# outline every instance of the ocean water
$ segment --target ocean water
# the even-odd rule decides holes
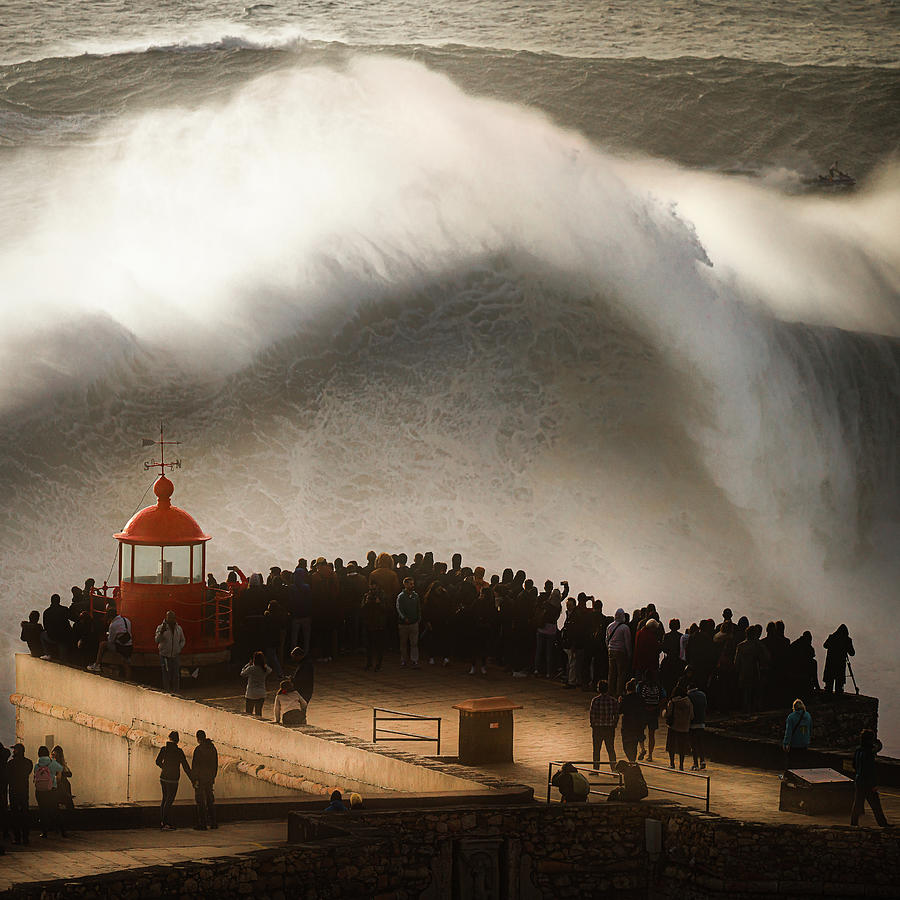
[[[113,571],[116,532],[141,504],[150,483],[139,442],[165,420],[183,461],[174,496],[213,536],[208,558],[220,578],[231,562],[250,572],[315,554],[360,558],[368,549],[460,551],[472,566],[525,568],[533,578],[564,578],[613,607],[653,603],[684,622],[732,608],[757,623],[783,617],[792,637],[809,626],[818,645],[842,621],[855,637],[860,688],[882,697],[882,736],[900,752],[895,619],[900,571],[900,77],[896,44],[900,15],[894,3],[452,3],[431,11],[411,3],[5,3],[0,12],[0,553],[4,658],[18,647],[18,622],[54,592]],[[836,159],[859,180],[852,192],[821,192],[812,181]]]

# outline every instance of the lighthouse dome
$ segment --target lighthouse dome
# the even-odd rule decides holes
[[[197,522],[189,513],[171,504],[171,497],[174,491],[174,484],[164,475],[160,475],[154,484],[153,490],[157,497],[157,503],[141,510],[130,519],[121,532],[114,535],[116,539],[136,544],[169,545],[190,544],[209,540],[210,536],[204,533]]]

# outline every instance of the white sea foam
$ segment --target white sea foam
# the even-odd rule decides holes
[[[195,470],[177,496],[217,538],[218,568],[233,560],[254,568],[312,553],[362,553],[373,545],[462,552],[491,566],[520,565],[537,577],[575,574],[585,589],[627,606],[653,599],[688,617],[736,597],[756,619],[779,613],[794,628],[811,620],[820,635],[841,616],[858,634],[889,599],[890,523],[879,519],[864,534],[874,549],[861,557],[859,450],[840,417],[852,384],[814,367],[783,319],[896,334],[897,258],[890,237],[897,202],[879,189],[851,200],[796,201],[722,178],[688,175],[658,163],[632,164],[612,158],[533,112],[472,96],[413,62],[357,57],[342,68],[305,68],[268,74],[213,106],[150,111],[117,123],[90,146],[54,153],[53,169],[24,151],[2,172],[27,216],[4,235],[0,263],[6,331],[0,339],[7,489],[17,494],[2,520],[4,567],[14,594],[76,582],[102,558],[141,490],[122,452],[163,412],[188,434]],[[864,609],[843,616],[842,595],[851,587],[872,596]],[[33,511],[24,528],[15,509]],[[865,242],[847,222],[868,230]]]

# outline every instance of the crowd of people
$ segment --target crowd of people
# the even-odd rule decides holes
[[[487,580],[484,567],[466,568],[457,553],[448,565],[418,552],[409,565],[407,555],[369,552],[364,566],[352,561],[300,558],[295,568],[272,566],[265,578],[258,572],[247,577],[233,565],[222,584],[210,573],[206,584],[210,591],[231,591],[233,644],[232,659],[247,680],[247,713],[257,712],[268,675],[289,682],[278,689],[284,704],[307,705],[312,694],[284,677],[288,657],[302,655],[306,679],[311,679],[312,660],[325,664],[343,653],[365,652],[365,670],[379,672],[386,650],[399,651],[401,667],[464,665],[470,675],[486,675],[489,660],[516,678],[536,677],[559,681],[566,688],[590,691],[604,679],[612,696],[624,699],[628,681],[634,678],[642,693],[657,691],[666,700],[688,675],[694,689],[703,693],[710,710],[725,714],[788,706],[796,697],[807,703],[815,693],[838,694],[844,691],[848,658],[856,652],[845,624],[825,640],[824,685],[820,685],[815,647],[809,630],[789,640],[783,621],[770,621],[764,628],[724,608],[720,622],[706,617],[683,629],[677,617],[664,621],[653,602],[628,614],[622,607],[607,616],[602,601],[583,592],[570,597],[568,582],[545,581],[541,589],[522,571],[505,570]],[[101,670],[105,656],[114,653],[129,678],[134,625],[87,580],[83,588],[74,587],[67,607],[55,593],[42,614],[35,609],[23,623],[21,637],[33,655]],[[185,636],[173,610],[155,628],[163,689],[178,692]]]
[[[793,714],[813,696],[843,693],[848,661],[856,652],[845,624],[825,640],[824,684],[820,686],[814,641],[808,630],[791,641],[782,621],[770,621],[765,627],[724,608],[720,621],[704,617],[683,630],[679,618],[669,618],[666,630],[655,604],[607,615],[600,600],[583,592],[570,597],[568,582],[535,584],[524,572],[508,569],[487,579],[484,567],[463,567],[461,554],[454,554],[450,564],[435,561],[431,553],[393,554],[371,552],[365,562],[301,558],[293,568],[272,566],[266,576],[256,572],[248,577],[232,565],[224,583],[208,575],[208,591],[230,590],[234,641],[232,658],[246,682],[245,713],[260,717],[272,674],[279,680],[274,707],[275,720],[286,725],[305,724],[314,684],[314,662],[327,663],[343,653],[365,653],[365,670],[376,673],[383,667],[385,650],[398,651],[400,667],[464,665],[471,676],[486,675],[489,660],[515,678],[535,677],[558,681],[565,689],[599,690],[590,710],[596,766],[604,746],[612,769],[617,763],[613,740],[618,723],[628,765],[653,756],[660,715],[668,725],[665,751],[672,769],[691,755],[695,771],[706,766],[703,737],[707,709],[726,714],[785,707],[795,699]],[[107,651],[124,658],[126,677],[134,626],[109,603],[98,624],[95,584],[90,578],[83,588],[74,587],[68,608],[55,594],[42,614],[33,610],[20,635],[33,655],[75,664],[99,672]],[[155,630],[164,690],[179,691],[180,655],[186,639],[171,610]],[[785,732],[785,752],[790,753],[809,731],[806,724]],[[291,678],[284,670],[294,664]]]

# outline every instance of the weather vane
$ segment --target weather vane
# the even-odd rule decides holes
[[[156,445],[160,446],[160,461],[150,460],[144,462],[144,469],[149,470],[153,468],[159,468],[160,475],[164,474],[166,468],[173,469],[181,468],[181,460],[177,459],[169,462],[165,462],[165,447],[179,445],[181,441],[168,441],[164,440],[164,427],[162,421],[160,423],[160,436],[158,441],[152,439],[142,438],[142,447],[146,447]]]

